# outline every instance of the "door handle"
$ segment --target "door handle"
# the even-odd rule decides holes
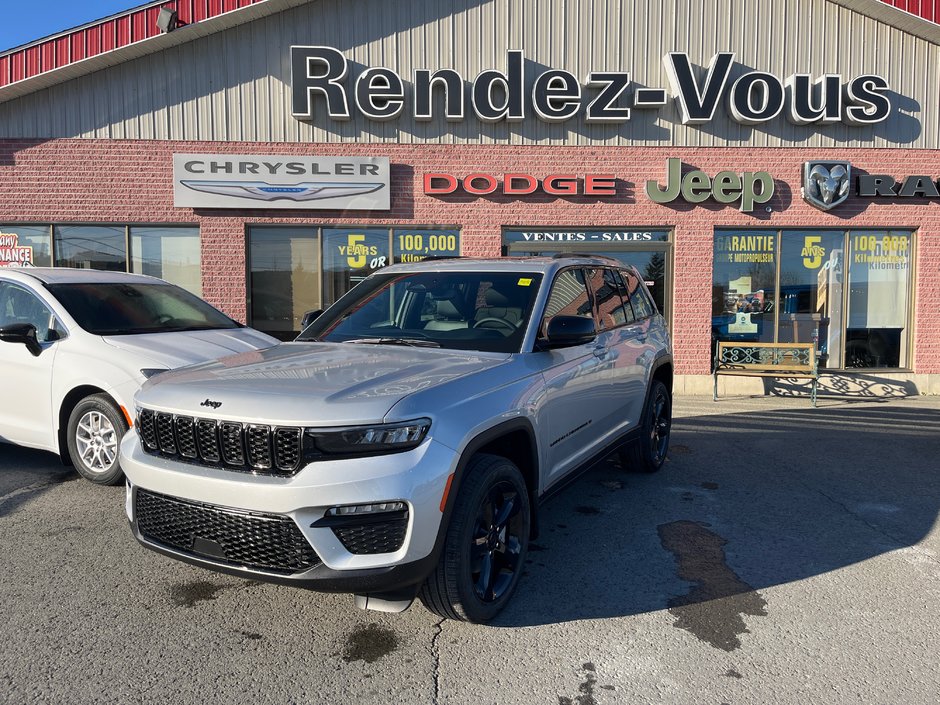
[[[600,344],[593,347],[592,351],[595,357],[602,358],[606,355],[608,351],[606,345]]]

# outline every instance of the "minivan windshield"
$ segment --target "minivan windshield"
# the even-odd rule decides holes
[[[95,335],[122,335],[240,328],[240,325],[194,295],[177,286],[164,283],[61,283],[47,285],[48,289],[82,328]]]
[[[519,352],[542,278],[542,274],[525,272],[460,271],[426,272],[400,274],[376,274],[352,289],[302,332],[297,341],[320,341],[371,344],[405,345],[494,352]]]

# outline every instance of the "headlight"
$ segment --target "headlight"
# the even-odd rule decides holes
[[[415,448],[423,441],[431,425],[430,419],[422,418],[399,423],[337,429],[325,429],[309,428],[305,430],[308,439],[313,441],[317,451],[326,455],[350,455],[398,452]]]
[[[141,375],[146,379],[149,379],[155,375],[169,370],[162,368],[145,368],[140,370]]]

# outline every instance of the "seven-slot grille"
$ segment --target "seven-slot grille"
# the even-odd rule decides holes
[[[179,460],[219,465],[233,469],[273,475],[292,475],[298,471],[302,456],[302,429],[294,427],[278,427],[189,417],[143,409],[139,413],[137,425],[143,448],[151,454],[173,457]]]
[[[287,516],[243,512],[212,505],[177,499],[137,488],[134,493],[135,521],[142,537],[152,542],[192,556],[202,557],[232,565],[271,572],[289,574],[308,570],[322,562],[294,521]]]

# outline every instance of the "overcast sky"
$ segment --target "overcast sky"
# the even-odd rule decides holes
[[[3,10],[0,25],[0,52],[81,25],[146,3],[146,0],[3,0],[0,4]]]

